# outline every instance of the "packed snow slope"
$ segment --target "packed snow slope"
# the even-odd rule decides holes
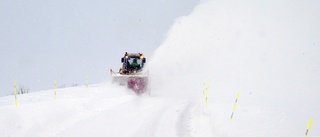
[[[85,86],[57,90],[57,99],[54,101],[53,90],[18,95],[19,107],[15,108],[14,96],[0,97],[0,130],[1,136],[9,137],[14,136],[32,137],[53,136],[106,136],[129,137],[250,137],[268,137],[272,136],[291,137],[301,137],[305,134],[310,117],[314,120],[308,133],[308,137],[320,137],[320,113],[318,109],[320,105],[320,56],[320,25],[320,16],[319,12],[320,2],[316,1],[270,1],[239,0],[227,1],[207,0],[201,2],[190,15],[177,19],[167,34],[167,38],[154,54],[147,64],[146,68],[150,73],[152,91],[150,96],[146,95],[138,97],[126,88],[108,82],[89,86],[88,91]],[[208,83],[208,108],[203,98],[204,82]],[[240,93],[232,122],[230,118],[237,93]]]

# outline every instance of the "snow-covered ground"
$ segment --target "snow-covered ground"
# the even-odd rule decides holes
[[[103,84],[91,85],[87,91],[86,86],[61,89],[57,90],[56,101],[54,98],[54,90],[47,91],[35,92],[18,96],[18,108],[15,107],[13,96],[1,97],[0,104],[1,121],[0,128],[1,136],[7,137],[14,136],[32,137],[55,136],[63,136],[67,137],[74,136],[125,136],[130,137],[134,136],[139,137],[162,136],[185,136],[192,133],[190,124],[192,116],[201,114],[201,107],[194,101],[183,99],[179,99],[156,97],[145,95],[137,97],[131,90],[108,83],[101,83]],[[210,122],[200,118],[201,125]]]
[[[130,90],[108,82],[88,86],[90,90],[86,91],[86,87],[78,87],[59,89],[55,101],[53,90],[36,92],[22,95],[18,95],[19,107],[15,107],[13,96],[0,97],[0,130],[1,136],[8,137],[15,136],[32,137],[55,136],[106,136],[129,137],[259,137],[279,136],[284,137],[301,137],[305,134],[309,119],[313,117],[313,122],[308,133],[308,137],[320,137],[320,98],[320,45],[320,16],[319,12],[320,3],[316,1],[256,1],[252,0],[242,1],[222,1],[208,0],[199,4],[190,15],[177,19],[168,34],[167,38],[150,59],[146,67],[150,72],[152,90],[150,95],[136,96]],[[208,108],[203,99],[204,83],[208,82]],[[237,93],[240,93],[232,122],[230,118]]]
[[[18,110],[9,103],[13,101],[11,97],[3,97],[1,100],[1,134],[5,136],[28,136],[32,137],[39,136],[110,136],[115,136],[119,135],[124,136],[132,136],[133,133],[146,130],[144,133],[152,132],[148,129],[155,129],[151,123],[160,118],[162,110],[166,108],[167,103],[165,104],[163,100],[148,98],[138,97],[132,94],[128,91],[108,84],[101,84],[99,85],[92,85],[87,92],[85,87],[79,87],[63,89],[59,89],[57,92],[57,99],[54,101],[53,94],[53,90],[27,94],[19,96],[19,105]],[[139,123],[144,121],[146,125]],[[150,133],[145,136],[149,136]]]

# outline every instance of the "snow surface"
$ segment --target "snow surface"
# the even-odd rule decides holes
[[[261,137],[279,136],[284,137],[301,137],[305,134],[309,119],[314,118],[308,136],[312,137],[320,137],[320,113],[319,109],[320,103],[320,46],[320,16],[319,12],[320,2],[316,1],[256,1],[252,0],[242,1],[223,1],[207,0],[198,5],[190,15],[178,18],[167,34],[167,38],[154,54],[147,64],[146,68],[150,73],[152,91],[150,96],[146,95],[138,97],[126,88],[107,82],[90,86],[88,92],[84,86],[61,89],[57,90],[57,100],[53,99],[53,90],[37,92],[22,95],[18,95],[19,107],[15,108],[13,96],[0,97],[0,136],[11,137],[75,136],[102,136],[133,137]],[[202,97],[205,80],[209,86],[208,108],[205,107]],[[232,122],[230,118],[234,101],[238,91],[240,95]]]

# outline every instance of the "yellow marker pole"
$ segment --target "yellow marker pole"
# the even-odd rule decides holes
[[[312,123],[312,118],[310,118],[310,121],[309,121],[307,129],[305,134],[304,137],[307,137],[309,131]]]
[[[14,81],[14,91],[15,101],[15,105],[17,109],[18,107],[18,103],[17,96],[16,85],[16,81]]]
[[[208,108],[208,83],[206,86],[206,108]]]
[[[56,100],[56,80],[54,80],[54,100]]]
[[[203,91],[202,98],[204,101],[206,109],[208,106],[208,88],[209,86],[207,82],[205,82],[204,85],[205,86]]]
[[[88,76],[86,76],[86,89],[88,92]]]
[[[206,81],[205,80],[204,84],[202,96],[202,100],[206,101],[205,100],[206,91],[208,86],[208,85]]]
[[[236,104],[237,104],[240,93],[241,92],[238,92],[236,98],[232,112],[230,119],[232,121],[235,109],[236,109]]]
[[[202,100],[205,100],[205,93],[206,87],[206,83],[205,81],[204,86],[202,96],[201,95]]]

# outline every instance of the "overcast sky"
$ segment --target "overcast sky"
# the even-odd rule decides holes
[[[87,0],[25,0],[21,1],[11,0],[0,0],[0,61],[1,65],[0,72],[0,95],[7,95],[12,93],[13,89],[13,81],[16,80],[18,86],[23,85],[33,91],[45,90],[53,88],[53,81],[57,80],[58,86],[64,85],[69,86],[76,84],[83,85],[87,74],[91,84],[102,82],[109,78],[109,69],[112,68],[118,70],[120,66],[120,59],[126,51],[131,52],[143,52],[148,60],[153,52],[164,40],[168,31],[176,18],[188,15],[199,2],[199,0],[155,0],[151,1],[143,0],[123,0],[119,1],[109,0],[95,0],[91,1]]]

